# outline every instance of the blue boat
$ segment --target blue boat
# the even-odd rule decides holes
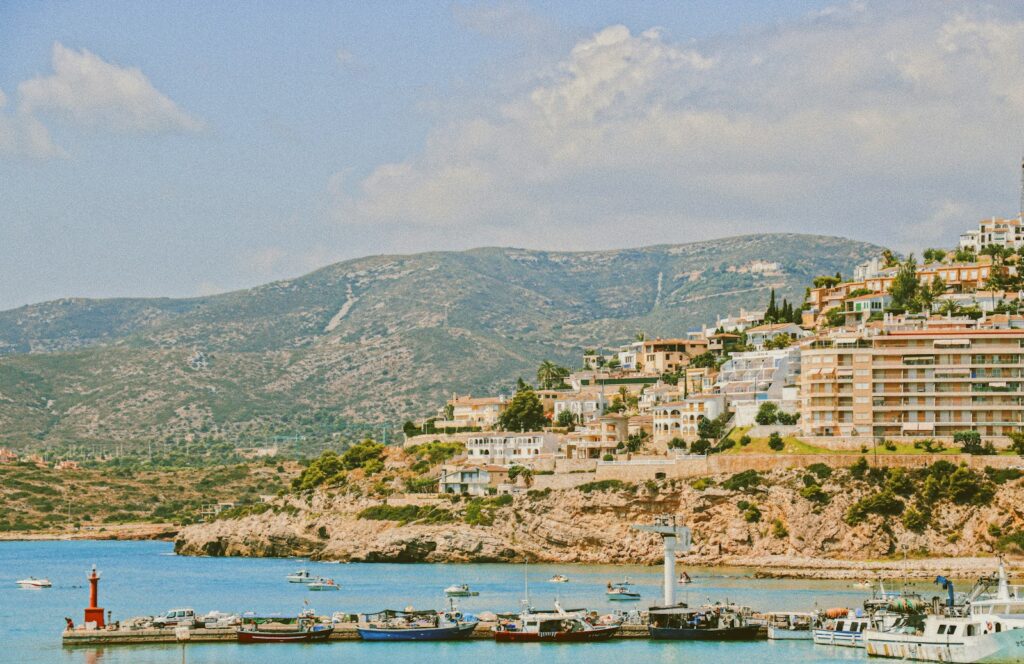
[[[374,614],[364,614],[362,622],[356,627],[360,638],[367,641],[446,641],[468,639],[478,624],[476,619],[456,611],[441,612],[431,611],[403,611],[385,610]]]

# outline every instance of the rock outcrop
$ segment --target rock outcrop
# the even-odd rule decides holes
[[[431,524],[414,521],[408,523],[360,518],[359,512],[382,501],[335,492],[315,492],[304,499],[292,495],[267,512],[232,520],[222,520],[185,527],[176,540],[176,552],[186,555],[241,556],[301,555],[323,560],[390,562],[508,562],[524,560],[573,563],[659,563],[663,554],[659,538],[631,528],[661,514],[673,514],[693,529],[694,544],[685,564],[731,564],[768,566],[792,575],[862,577],[870,565],[848,565],[841,569],[829,564],[830,560],[861,561],[925,556],[968,557],[993,555],[998,533],[1015,531],[1024,521],[1018,507],[1023,504],[1024,490],[1016,480],[999,486],[993,501],[982,507],[935,504],[929,527],[919,534],[908,530],[898,516],[870,515],[854,526],[843,520],[851,504],[878,488],[846,479],[842,484],[826,481],[827,505],[802,497],[800,471],[774,471],[759,486],[740,492],[718,488],[700,489],[678,480],[586,492],[579,489],[518,494],[508,505],[485,504],[488,525],[467,525],[464,517],[467,501],[439,500],[438,509],[450,510],[449,522]],[[902,575],[907,566],[888,564],[890,570]],[[926,566],[917,566],[920,577],[935,573]]]

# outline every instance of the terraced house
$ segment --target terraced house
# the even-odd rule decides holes
[[[951,437],[956,431],[973,429],[985,436],[1001,436],[1024,430],[1024,381],[1024,329],[980,329],[944,327],[847,333],[817,339],[803,347],[801,354],[801,425],[805,435],[867,435],[891,437]]]

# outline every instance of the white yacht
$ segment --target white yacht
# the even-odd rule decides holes
[[[1024,662],[1024,631],[1017,635],[1016,630],[1024,628],[1024,589],[1009,586],[1004,565],[1000,559],[996,593],[970,598],[965,614],[957,616],[953,609],[924,617],[923,621],[905,621],[886,631],[868,630],[863,634],[868,656],[899,658],[911,660],[967,663],[980,662]]]
[[[26,588],[49,588],[53,586],[49,579],[44,578],[40,579],[31,576],[25,579],[17,580],[16,583],[19,587]]]
[[[291,583],[311,583],[320,579],[318,577],[313,575],[306,569],[300,569],[286,576],[286,580]]]

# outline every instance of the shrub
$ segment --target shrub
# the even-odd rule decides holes
[[[896,494],[906,497],[912,495],[915,490],[915,486],[911,477],[901,468],[892,468],[888,470],[888,478],[886,481],[886,488]]]
[[[744,434],[740,437],[739,442],[740,446],[744,447],[749,445],[752,441],[749,435]]]
[[[527,490],[527,497],[533,500],[537,500],[545,498],[549,496],[551,492],[551,487],[540,490]]]
[[[761,404],[755,417],[755,421],[760,425],[774,425],[778,420],[778,415],[779,409],[777,404],[773,402],[766,402]]]
[[[772,523],[771,533],[775,538],[780,539],[787,537],[789,533],[781,519],[775,518]]]
[[[846,514],[845,521],[850,525],[856,525],[860,523],[870,514],[875,514],[885,516],[893,516],[900,515],[904,509],[904,503],[900,500],[890,491],[887,489],[863,498],[851,505]]]
[[[729,438],[721,439],[716,449],[718,452],[722,452],[735,446],[735,441]]]
[[[620,480],[614,479],[607,479],[583,484],[577,487],[578,490],[584,493],[612,491],[625,490],[633,487],[632,486]]]
[[[340,458],[341,463],[344,468],[348,470],[353,470],[361,467],[365,467],[368,462],[375,461],[379,461],[385,448],[383,444],[377,443],[368,439],[350,447],[344,452]]]
[[[784,442],[780,435],[776,432],[772,432],[769,437],[768,442],[768,447],[775,451],[781,451],[784,447]]]
[[[658,495],[659,491],[659,487],[657,482],[653,480],[647,480],[644,484],[645,488],[650,496],[654,496]]]
[[[615,460],[614,459],[614,457],[611,453],[607,453],[603,455],[602,460],[606,462]]]
[[[685,440],[681,438],[677,437],[673,437],[668,444],[668,449],[680,449],[684,450],[687,448],[687,444]]]
[[[689,450],[694,454],[705,454],[711,449],[711,443],[707,439],[701,438],[692,443]]]
[[[812,502],[820,504],[826,504],[830,502],[830,495],[824,491],[820,485],[816,484],[811,484],[800,489],[799,494],[804,498]]]
[[[821,480],[829,478],[832,474],[832,468],[826,464],[822,463],[814,463],[807,467],[807,470],[812,473]]]
[[[850,476],[856,479],[863,479],[869,467],[865,457],[860,457],[856,462],[849,467]]]
[[[989,480],[996,484],[1001,484],[1018,479],[1024,475],[1024,471],[1016,468],[995,469],[991,467],[986,467],[984,471]]]
[[[922,439],[914,442],[913,446],[916,449],[922,449],[927,453],[938,453],[945,450],[944,444],[931,439]]]
[[[948,495],[952,502],[962,505],[985,505],[992,501],[995,491],[994,486],[975,472],[965,466],[961,466],[950,475],[948,481]]]
[[[988,524],[987,531],[990,536],[998,538],[1002,535],[1002,531],[1001,527],[995,524]]]
[[[794,413],[792,414],[780,411],[777,416],[777,420],[778,424],[783,425],[794,425],[798,422],[800,417],[798,413]]]
[[[419,459],[426,460],[430,466],[450,459],[464,452],[465,448],[464,444],[460,442],[451,442],[433,441],[408,448],[407,452]]]
[[[493,524],[493,510],[485,509],[483,502],[479,499],[475,499],[468,502],[465,509],[464,518],[465,523],[469,525],[474,525],[489,526]]]
[[[1018,456],[1024,456],[1024,433],[1018,432],[1010,432],[1008,435],[1011,441],[1011,448]]]
[[[1018,531],[1005,534],[999,537],[996,543],[996,548],[1000,551],[1005,552],[1024,553],[1024,532]]]
[[[920,533],[924,531],[928,525],[929,517],[926,511],[920,511],[913,507],[906,509],[902,517],[902,522],[907,529],[913,532]]]
[[[898,448],[894,441],[887,440],[883,440],[883,447],[888,451],[894,452]]]
[[[995,455],[996,451],[993,445],[990,441],[983,444],[981,436],[979,432],[971,430],[962,430],[954,433],[954,442],[961,445],[962,453],[976,455]]]
[[[706,477],[702,477],[695,480],[691,482],[691,487],[698,491],[702,491],[708,488],[716,485],[716,481],[711,478]]]
[[[763,478],[759,472],[751,469],[735,474],[723,481],[721,486],[726,489],[732,491],[745,491],[758,486],[763,482]]]
[[[441,509],[431,506],[420,506],[412,505],[396,506],[381,504],[366,508],[357,514],[357,518],[367,520],[375,520],[396,521],[403,525],[414,521],[424,523],[447,523],[453,521],[454,517],[449,510]]]
[[[762,514],[758,507],[755,505],[750,505],[743,513],[743,517],[746,522],[750,523],[759,522],[761,518]]]
[[[737,508],[741,511],[747,510],[750,506],[749,501],[743,500],[739,500],[736,504]]]

